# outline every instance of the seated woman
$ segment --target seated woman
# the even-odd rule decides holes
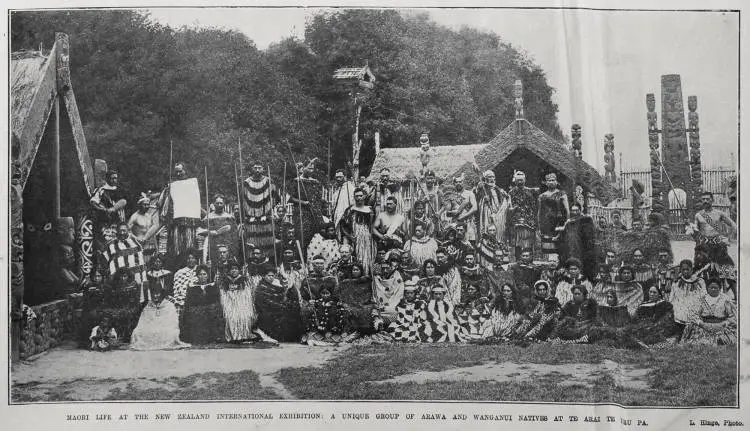
[[[418,285],[418,279],[414,279],[405,281],[404,293],[403,298],[396,307],[397,315],[396,320],[389,325],[387,329],[394,341],[403,342],[421,342],[420,334],[423,326],[426,320],[426,303],[417,297]]]
[[[618,303],[618,298],[614,290],[608,290],[605,295],[605,303],[598,306],[597,318],[601,324],[611,327],[620,328],[625,326],[630,323],[631,319],[626,306]]]
[[[250,340],[256,337],[251,333],[257,317],[255,309],[253,289],[248,277],[240,272],[240,264],[233,258],[228,264],[226,274],[218,274],[215,283],[218,288],[225,324],[224,336],[226,341],[236,343]]]
[[[557,297],[561,304],[565,304],[572,299],[572,287],[576,285],[584,285],[589,292],[592,288],[591,282],[581,273],[582,265],[581,261],[576,258],[572,257],[565,260],[565,272],[557,284],[554,295]]]
[[[515,336],[517,327],[519,326],[525,313],[523,305],[517,297],[517,293],[508,282],[502,286],[498,296],[492,299],[492,312],[489,324],[484,327],[484,337],[491,337],[495,341],[506,341]]]
[[[598,305],[598,309],[596,323],[589,331],[589,341],[620,348],[635,348],[642,347],[640,343],[632,337],[631,332],[627,330],[631,321],[631,317],[626,306],[618,303],[618,298],[615,290],[608,290],[605,296],[605,304]]]
[[[149,286],[158,285],[160,289],[166,297],[171,297],[173,294],[173,281],[172,272],[164,268],[164,264],[166,263],[166,255],[158,254],[153,256],[149,262],[150,269],[146,273]]]
[[[469,336],[465,328],[460,325],[459,320],[455,312],[453,303],[446,299],[446,288],[438,284],[434,284],[432,290],[432,298],[428,303],[426,307],[426,321],[422,328],[420,335],[420,339],[424,342],[436,343],[437,342],[462,342],[468,340]]]
[[[486,331],[486,327],[491,324],[492,310],[489,290],[485,287],[480,287],[469,285],[466,292],[466,295],[462,295],[462,300],[461,309],[457,311],[458,316],[462,325],[466,328],[471,338],[483,338]]]
[[[429,301],[431,294],[431,289],[436,283],[446,288],[443,278],[436,273],[437,263],[433,259],[428,259],[423,262],[422,271],[418,285],[418,297],[424,301]]]
[[[348,335],[344,331],[346,323],[346,314],[340,301],[332,294],[333,287],[324,283],[319,292],[319,299],[311,300],[310,302],[313,309],[312,317],[308,331],[302,338],[302,343],[310,345],[329,345],[339,343],[346,340]]]
[[[643,303],[643,288],[634,278],[633,268],[626,264],[618,269],[617,281],[606,281],[598,282],[590,292],[589,297],[599,303],[606,303],[607,299],[607,293],[613,290],[619,305],[627,307],[628,313],[633,317],[639,305]]]
[[[338,295],[345,309],[347,317],[346,331],[351,333],[355,332],[361,335],[368,335],[374,333],[375,329],[373,319],[374,304],[373,300],[372,279],[364,274],[361,264],[354,262],[350,269],[350,278],[341,280],[339,284],[339,291]]]
[[[263,277],[258,284],[254,293],[255,308],[257,313],[256,328],[255,333],[266,334],[269,339],[288,342],[295,342],[299,341],[304,331],[300,309],[299,296],[294,286],[284,286],[276,277],[276,273],[272,265],[266,265],[263,270]]]
[[[179,349],[191,346],[179,340],[180,332],[176,308],[171,301],[164,299],[164,293],[158,283],[151,287],[150,299],[141,314],[138,324],[132,334],[130,346],[130,350],[158,350]]]
[[[581,285],[575,285],[572,289],[573,298],[564,305],[560,314],[560,319],[550,338],[579,343],[589,343],[589,331],[595,323],[597,308],[597,302],[589,297],[587,288]]]
[[[722,293],[722,282],[718,279],[711,279],[706,287],[707,293],[702,296],[698,304],[685,328],[681,341],[687,343],[717,345],[737,345],[737,331],[736,306],[729,296]]]
[[[706,285],[703,279],[694,274],[692,261],[685,259],[680,262],[679,269],[680,270],[679,277],[670,284],[670,289],[667,295],[667,300],[673,305],[675,321],[683,325],[691,321],[694,317],[693,313],[694,309],[700,305],[699,303],[706,293]]]
[[[543,341],[547,339],[555,327],[560,310],[560,304],[558,299],[554,296],[549,295],[549,290],[550,283],[545,280],[539,280],[534,285],[535,295],[530,304],[529,311],[516,330],[517,337],[526,340],[536,340]]]
[[[645,302],[638,307],[635,315],[634,322],[630,329],[633,337],[647,345],[652,345],[666,342],[680,335],[680,326],[674,322],[674,312],[672,304],[664,299],[662,292],[656,284],[649,288],[648,297]]]
[[[204,265],[200,265],[195,268],[196,279],[188,279],[184,295],[184,307],[181,322],[181,337],[184,341],[198,345],[223,341],[224,336],[224,321],[219,292],[214,283],[209,282],[210,268]]]

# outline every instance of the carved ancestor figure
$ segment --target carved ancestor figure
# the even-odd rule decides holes
[[[572,149],[575,156],[580,159],[582,158],[582,154],[581,131],[581,126],[577,124],[573,124],[571,128],[572,144]]]
[[[615,166],[614,143],[614,135],[610,133],[605,135],[604,149],[605,153],[604,155],[605,167],[605,178],[608,182],[612,183],[616,183]]]

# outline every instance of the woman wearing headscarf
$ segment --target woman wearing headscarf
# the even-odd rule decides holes
[[[534,290],[535,294],[530,304],[528,313],[516,330],[517,337],[528,340],[538,340],[542,341],[546,340],[555,327],[560,310],[560,305],[559,301],[556,297],[549,294],[550,288],[550,283],[546,280],[539,280],[534,285]]]
[[[737,318],[736,305],[726,294],[722,293],[722,282],[718,279],[711,279],[706,288],[707,292],[700,299],[697,306],[691,314],[690,319],[685,328],[681,342],[695,344],[724,345],[737,345]]]
[[[577,343],[589,343],[589,331],[595,323],[597,312],[597,302],[588,297],[588,290],[585,286],[579,285],[575,285],[572,289],[572,294],[573,298],[566,303],[563,307],[560,314],[560,320],[557,325],[551,338],[553,339],[558,338],[565,341],[571,341]]]

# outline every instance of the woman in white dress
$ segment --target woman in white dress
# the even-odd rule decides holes
[[[141,313],[137,326],[131,335],[130,350],[158,350],[179,349],[191,346],[187,343],[181,342],[179,338],[180,332],[177,312],[175,306],[171,301],[164,299],[164,291],[156,286],[151,292],[151,298]]]

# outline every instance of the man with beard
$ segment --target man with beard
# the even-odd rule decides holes
[[[678,270],[673,263],[672,260],[671,250],[665,248],[658,251],[657,259],[658,260],[654,270],[656,278],[656,284],[660,292],[664,292],[668,289],[676,275]]]
[[[339,250],[340,244],[338,240],[334,223],[328,222],[323,224],[319,232],[314,235],[307,248],[307,258],[308,263],[312,257],[319,255],[324,257],[326,269],[334,263],[340,258]]]
[[[369,275],[372,271],[376,250],[375,242],[372,233],[372,226],[374,215],[371,207],[365,204],[365,192],[361,189],[357,189],[354,194],[354,199],[355,203],[346,210],[339,226],[343,242],[353,246],[355,255],[362,266],[365,275]]]
[[[90,203],[94,210],[95,235],[95,241],[101,253],[104,249],[106,244],[115,238],[118,223],[125,222],[125,206],[128,204],[125,198],[126,194],[119,186],[119,175],[117,171],[112,170],[105,174],[105,184],[95,190],[90,199]]]
[[[213,210],[208,213],[207,220],[207,238],[204,244],[204,255],[208,261],[218,254],[218,244],[223,244],[227,246],[231,256],[242,256],[241,246],[238,231],[238,227],[235,221],[234,216],[225,210],[225,197],[221,194],[215,194],[213,204]]]
[[[248,257],[246,265],[246,272],[249,276],[254,277],[258,277],[263,275],[264,267],[271,264],[269,257],[264,254],[262,248],[258,247],[251,247],[249,251],[250,255]]]
[[[168,229],[167,254],[173,259],[196,245],[196,232],[201,220],[201,197],[197,178],[189,177],[184,162],[179,162],[174,165],[174,172],[176,180],[169,184],[162,193],[160,199],[161,217]]]
[[[143,192],[138,200],[138,209],[130,218],[128,223],[131,233],[143,248],[143,252],[146,257],[154,254],[157,250],[156,235],[160,227],[159,219],[157,211],[152,211],[150,197]]]
[[[404,233],[402,228],[404,223],[404,216],[397,212],[398,200],[393,196],[389,196],[386,200],[385,211],[378,214],[373,225],[372,233],[378,244],[378,249],[383,249],[387,251],[394,249],[402,249],[404,241]]]
[[[348,279],[352,277],[351,273],[352,267],[357,262],[353,254],[351,245],[346,244],[342,244],[338,249],[339,258],[329,264],[328,268],[328,272],[337,276],[339,280]]]
[[[454,305],[457,305],[461,303],[461,292],[462,284],[460,272],[444,249],[438,249],[436,255],[436,274],[442,278],[443,284],[446,288],[446,299]]]
[[[509,189],[510,201],[510,205],[509,209],[510,217],[510,224],[512,228],[510,236],[510,241],[514,248],[514,256],[517,261],[520,257],[522,250],[527,248],[532,250],[532,255],[535,245],[536,237],[539,188],[534,188],[526,187],[526,176],[524,172],[520,171],[515,171],[513,180],[515,184]]]
[[[722,233],[724,227],[728,227],[733,236],[737,230],[737,225],[724,213],[713,208],[713,193],[706,191],[701,194],[701,210],[695,214],[695,226],[698,228],[693,230],[693,236],[696,243],[695,250],[696,260],[699,253],[703,252],[707,255],[713,270],[724,284],[723,288],[728,288],[732,290],[738,300],[738,292],[736,288],[736,271],[734,262],[728,253],[729,237]]]
[[[265,174],[265,170],[262,164],[256,162],[251,165],[250,176],[242,181],[242,202],[243,218],[242,237],[245,242],[261,248],[267,254],[273,250],[274,233],[272,220],[274,203],[278,202],[278,193],[271,183],[271,179]]]
[[[347,208],[354,203],[354,191],[356,187],[352,181],[347,181],[344,169],[338,169],[335,173],[335,182],[332,187],[331,191],[330,214],[336,231],[338,231],[338,226]]]
[[[228,273],[229,268],[229,264],[236,260],[235,256],[231,256],[229,250],[227,246],[220,243],[217,247],[218,255],[216,261],[211,263],[211,267],[214,278],[213,277],[214,282],[218,281],[222,277]]]
[[[463,264],[460,268],[461,279],[462,281],[462,299],[466,302],[467,293],[470,289],[472,285],[478,292],[480,289],[484,273],[483,269],[476,261],[474,252],[470,252],[465,255]]]
[[[420,222],[416,222],[414,228],[414,234],[411,238],[404,246],[404,254],[409,256],[412,263],[420,268],[426,259],[431,259],[435,261],[438,245],[435,239],[426,235],[426,228],[424,224]]]
[[[458,252],[456,259],[457,263],[463,261],[467,253],[474,253],[475,249],[474,245],[469,241],[467,237],[468,233],[468,229],[467,225],[463,223],[459,223],[456,227],[456,239],[454,244]]]
[[[628,230],[624,223],[623,224],[621,217],[621,213],[616,210],[611,213],[612,220],[612,224],[611,227],[615,230],[623,231],[627,231]]]
[[[542,252],[548,257],[558,253],[557,247],[555,243],[555,238],[565,223],[569,215],[568,198],[566,193],[558,188],[559,184],[555,173],[549,173],[545,175],[545,179],[547,190],[539,195],[538,200],[538,217],[539,231],[541,238],[541,246]]]
[[[281,227],[279,228],[280,232],[280,239],[276,239],[277,245],[277,250],[282,250],[289,249],[293,250],[294,255],[296,260],[300,261],[303,258],[299,254],[296,243],[299,239],[296,234],[295,226],[291,223],[283,223]]]
[[[144,259],[141,245],[131,236],[129,226],[123,222],[118,224],[116,231],[116,237],[106,245],[103,254],[103,258],[107,265],[111,278],[121,270],[128,271],[133,277],[135,281],[140,287],[140,303],[144,302],[147,298],[143,288],[143,285],[146,280],[146,264]]]
[[[583,265],[581,269],[582,273],[590,280],[594,278],[596,274],[596,248],[594,226],[593,220],[587,215],[581,214],[581,206],[576,203],[570,206],[570,217],[565,223],[559,236],[560,252],[561,261],[565,262],[568,258],[573,257],[580,259]]]
[[[452,211],[448,211],[447,215],[453,218],[453,222],[457,224],[463,223],[466,229],[465,234],[465,239],[469,241],[477,241],[477,235],[476,224],[474,218],[477,211],[477,204],[476,197],[472,191],[464,188],[464,176],[462,175],[459,177],[454,177],[454,183],[455,189],[458,199],[458,208]]]
[[[474,190],[475,199],[478,203],[479,223],[479,237],[486,233],[488,226],[494,225],[496,238],[499,241],[506,242],[506,235],[507,213],[510,203],[510,197],[504,190],[496,185],[496,181],[495,172],[488,170],[483,173],[483,178]],[[477,235],[472,240],[477,241]]]

